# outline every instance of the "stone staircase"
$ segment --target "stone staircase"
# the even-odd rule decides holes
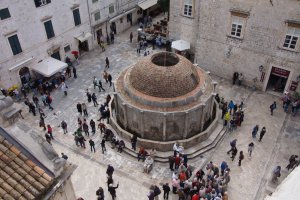
[[[210,150],[216,147],[217,145],[221,140],[224,136],[226,132],[226,131],[225,127],[224,129],[222,123],[218,123],[217,127],[216,128],[213,132],[208,139],[190,148],[186,148],[184,152],[186,154],[187,154],[189,160],[192,160],[200,156]],[[173,151],[163,152],[158,152],[157,150],[155,160],[157,162],[163,163],[167,163],[168,161],[168,156],[173,155]],[[131,149],[131,143],[127,141],[124,140],[125,144],[124,152],[133,157],[137,158],[137,151],[133,151],[133,149]],[[119,135],[119,139],[122,139]]]

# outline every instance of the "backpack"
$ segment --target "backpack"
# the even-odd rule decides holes
[[[154,191],[154,195],[157,196],[160,194],[161,194],[161,189],[160,191],[159,187],[155,186]]]
[[[47,102],[50,103],[52,102],[52,98],[49,94],[49,96],[47,96]]]

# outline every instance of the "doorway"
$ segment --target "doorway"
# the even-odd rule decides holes
[[[112,22],[110,26],[111,32],[114,32],[112,33],[117,34],[116,29],[116,23],[114,22]]]
[[[57,60],[61,60],[61,59],[59,51],[55,51],[57,52],[53,52],[51,55],[51,57],[57,59]]]
[[[290,71],[281,68],[273,67],[272,67],[270,75],[267,86],[266,90],[270,90],[276,92],[283,93],[286,86],[287,81],[290,73]]]
[[[96,34],[98,45],[102,39],[103,33],[102,34],[102,29],[98,29],[96,32]]]
[[[89,51],[88,42],[87,40],[86,40],[82,42],[80,41],[79,40],[78,48],[80,52],[83,51]]]
[[[20,69],[19,74],[22,85],[26,86],[30,84],[29,83],[31,79],[31,77],[30,72],[28,67],[24,67]]]

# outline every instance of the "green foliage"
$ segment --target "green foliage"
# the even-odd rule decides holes
[[[158,3],[163,12],[169,12],[169,10],[170,0],[158,0]]]

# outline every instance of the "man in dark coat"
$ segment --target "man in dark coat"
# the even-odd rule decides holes
[[[264,136],[266,132],[266,128],[264,127],[263,127],[260,133],[260,137],[258,141],[261,142],[261,141]]]
[[[117,189],[119,185],[118,183],[116,187],[113,187],[113,184],[109,184],[108,190],[112,197],[112,200],[115,200],[116,196],[116,189]]]
[[[112,78],[111,74],[108,74],[108,80],[110,84],[110,88],[112,85]]]
[[[92,133],[95,134],[96,130],[95,123],[93,119],[90,120],[90,125],[92,129]]]
[[[113,166],[112,166],[109,164],[107,168],[106,174],[110,177],[112,177],[114,170]]]
[[[81,103],[78,102],[77,106],[76,106],[78,111],[80,114],[81,116],[82,114],[82,107]]]
[[[169,156],[169,166],[171,171],[174,171],[174,167],[175,159],[173,155]]]
[[[95,153],[95,144],[93,140],[91,139],[90,138],[89,142],[91,150],[92,153],[94,151]]]
[[[105,60],[106,64],[105,68],[109,68],[109,60],[107,56]]]
[[[163,185],[164,196],[163,194],[165,200],[166,198],[168,200],[170,189],[169,184],[167,183]]]

